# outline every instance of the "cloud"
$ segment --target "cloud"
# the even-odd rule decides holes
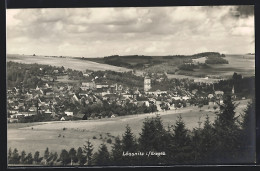
[[[193,7],[149,7],[127,8],[88,8],[38,9],[7,9],[7,53],[19,53],[30,54],[34,53],[48,55],[91,56],[105,56],[115,54],[165,55],[174,54],[189,54],[198,53],[198,51],[224,51],[230,53],[234,53],[238,51],[243,51],[248,52],[253,44],[247,45],[247,42],[252,42],[252,37],[254,37],[254,17],[248,8],[237,6],[224,6],[202,7],[197,6]],[[240,43],[236,49],[232,47],[235,41]]]
[[[236,13],[237,11],[237,16],[242,17],[247,17],[254,16],[254,7],[253,5],[249,5],[247,6],[237,6],[235,9]]]

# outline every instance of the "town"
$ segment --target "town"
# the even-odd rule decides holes
[[[255,91],[249,86],[254,84],[254,77],[249,77],[243,78],[241,74],[234,73],[233,77],[228,80],[222,80],[216,83],[208,83],[196,82],[190,79],[167,79],[167,73],[160,74],[154,73],[145,73],[141,76],[137,76],[132,72],[94,71],[87,70],[84,72],[52,66],[35,64],[24,64],[12,62],[7,62],[7,68],[8,72],[7,79],[8,86],[7,95],[8,104],[7,109],[9,123],[18,122],[64,121],[69,120],[89,120],[105,118],[111,118],[119,116],[146,113],[153,113],[158,111],[175,110],[189,106],[197,106],[200,108],[204,105],[213,105],[216,109],[218,104],[223,103],[223,94],[230,94],[234,100],[244,99],[253,97]]]

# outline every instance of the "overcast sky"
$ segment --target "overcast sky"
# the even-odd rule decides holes
[[[215,7],[169,7],[123,8],[94,8],[48,9],[7,9],[7,54],[26,54],[76,56],[92,57],[99,56],[99,57],[113,55],[171,55],[180,54],[184,55],[210,51],[233,54],[254,52],[254,15],[253,6],[219,6]]]

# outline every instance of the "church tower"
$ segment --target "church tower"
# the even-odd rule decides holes
[[[144,91],[146,92],[150,90],[151,88],[151,78],[147,77],[145,77],[144,80]]]

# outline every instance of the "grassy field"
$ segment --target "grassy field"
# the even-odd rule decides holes
[[[122,67],[111,66],[113,65],[102,64],[86,60],[80,60],[67,57],[68,58],[56,58],[52,57],[36,56],[16,55],[7,55],[7,62],[10,61],[23,63],[28,64],[38,63],[39,64],[50,65],[60,67],[64,66],[66,68],[70,68],[74,70],[85,71],[87,70],[85,69],[96,71],[102,70],[100,71],[110,70],[120,72],[128,71],[130,70]]]
[[[50,151],[60,153],[61,149],[66,149],[82,147],[85,142],[89,139],[94,146],[94,151],[97,151],[100,144],[103,143],[107,144],[109,150],[111,150],[111,144],[107,143],[107,139],[111,139],[113,143],[116,136],[122,136],[125,130],[125,127],[128,123],[137,139],[140,132],[145,118],[149,117],[153,117],[157,114],[143,114],[113,118],[109,118],[97,120],[75,121],[60,121],[52,122],[30,123],[26,123],[8,124],[8,148],[17,148],[19,151],[24,150],[27,152],[34,152],[38,150],[42,155],[47,146]],[[204,106],[200,111],[198,107],[189,107],[181,109],[164,112],[159,112],[165,127],[169,125],[174,125],[180,113],[188,129],[192,129],[198,127],[198,121],[204,122],[206,114],[210,117],[210,121],[213,122],[216,115],[213,106]],[[236,111],[238,116],[247,105],[248,100],[242,100]],[[92,139],[95,135],[96,139]]]
[[[212,82],[216,82],[221,79],[226,79],[231,78],[234,73],[235,72],[244,76],[242,77],[250,76],[254,76],[255,74],[255,56],[251,55],[227,55],[224,59],[228,60],[230,64],[218,64],[216,65],[208,64],[209,68],[197,69],[193,70],[195,71],[180,71],[179,74],[168,74],[168,78],[175,78],[180,79],[185,78],[197,80],[201,82],[212,83]],[[208,77],[210,77],[208,79],[204,79],[198,78],[199,76]],[[161,68],[165,68],[166,67],[160,66]],[[184,75],[180,73],[185,73],[185,75]]]

